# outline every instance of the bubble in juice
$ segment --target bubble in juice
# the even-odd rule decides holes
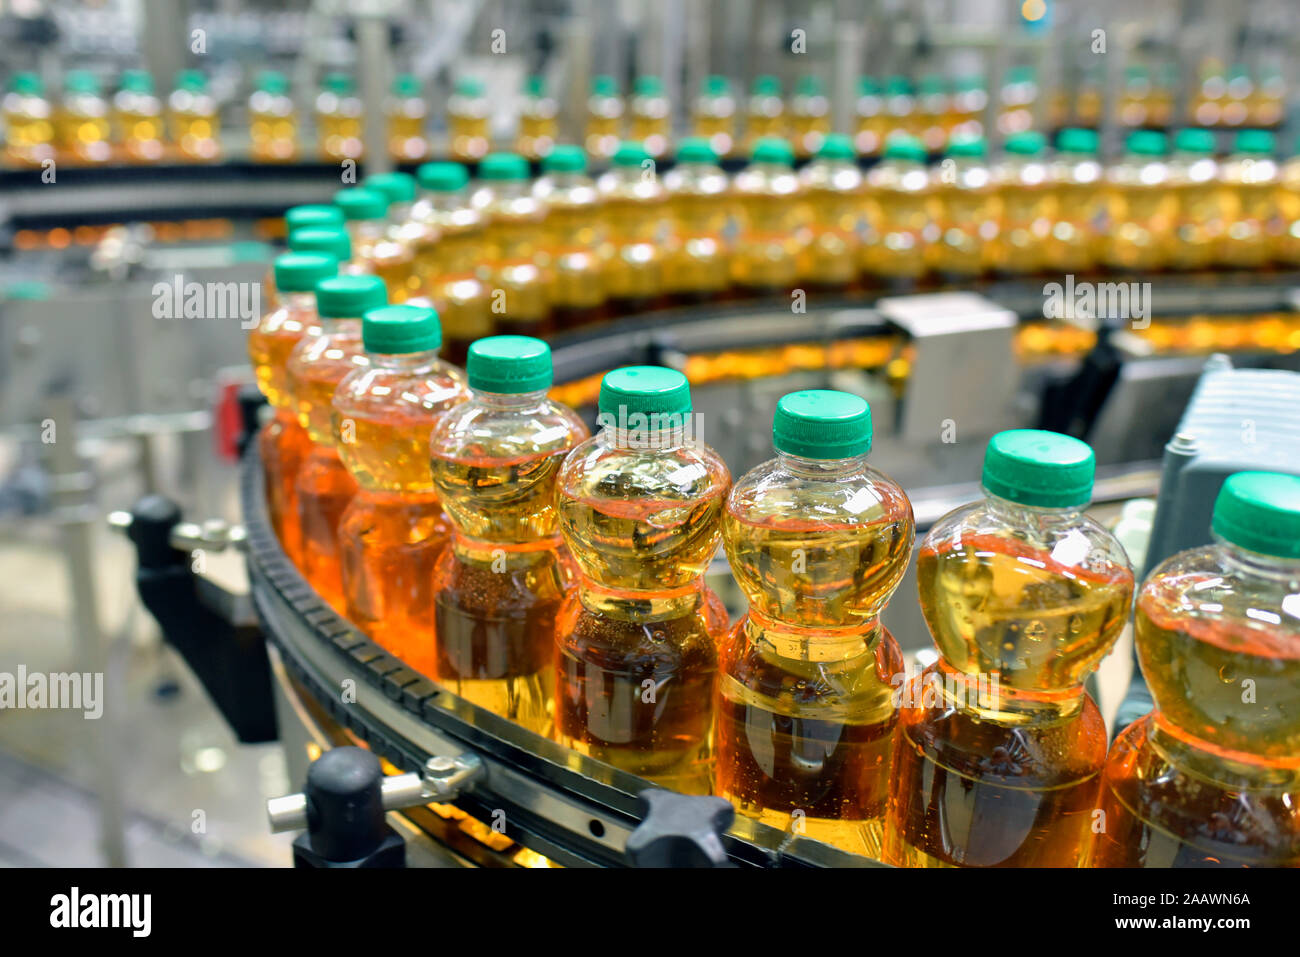
[[[289,93],[289,82],[283,74],[273,71],[263,71],[258,75],[257,86],[248,99],[249,130],[250,138],[249,154],[254,161],[274,163],[295,161],[299,155],[298,132],[298,120],[295,105]]]
[[[368,365],[361,338],[361,316],[368,311],[388,304],[384,284],[377,276],[338,276],[317,282],[316,298],[321,334],[303,339],[294,349],[288,361],[288,386],[297,402],[299,423],[307,432],[311,447],[297,476],[296,490],[302,547],[300,570],[319,596],[340,614],[347,614],[342,582],[338,530],[343,513],[357,490],[357,484],[339,456],[332,429],[332,397],[339,382],[354,369]]]
[[[820,79],[814,75],[806,75],[799,78],[790,105],[790,117],[791,139],[797,158],[805,159],[817,153],[831,128],[830,102]]]
[[[612,306],[617,309],[648,308],[663,294],[665,257],[671,234],[671,221],[667,194],[654,160],[640,143],[630,142],[621,143],[611,159],[611,168],[597,180],[608,240],[608,259],[605,270],[605,287]]]
[[[706,140],[717,157],[728,157],[736,151],[738,145],[737,124],[737,104],[727,77],[719,75],[710,75],[702,81],[700,93],[691,104],[691,136]],[[679,161],[681,151],[680,146],[678,151]]]
[[[684,375],[662,367],[628,367],[605,375],[599,400],[601,432],[576,447],[565,460],[559,478],[560,528],[581,573],[579,587],[567,597],[556,624],[556,719],[559,741],[623,770],[685,793],[706,793],[711,789],[713,701],[717,664],[716,644],[726,627],[726,611],[701,579],[717,548],[729,474],[721,458],[699,439]]]
[[[724,295],[730,284],[730,178],[718,165],[718,155],[707,139],[692,136],[679,143],[675,166],[662,177],[672,219],[671,241],[664,269],[666,291],[680,301],[698,301]]]
[[[792,289],[799,285],[801,259],[811,238],[803,185],[792,167],[794,155],[788,142],[766,137],[755,143],[749,165],[734,177],[732,190],[737,232],[731,264],[733,283],[747,290],[777,293]]]
[[[587,101],[587,113],[584,134],[584,147],[587,153],[593,157],[607,159],[613,156],[622,139],[624,105],[617,82],[612,76],[599,75],[592,78],[591,91]]]
[[[323,78],[322,88],[315,101],[315,112],[319,152],[324,161],[337,163],[347,159],[358,160],[363,156],[362,128],[364,119],[362,102],[356,94],[353,80],[348,74],[330,73]]]
[[[1105,228],[1106,206],[1103,185],[1105,171],[1098,158],[1098,137],[1094,130],[1071,128],[1060,131],[1057,154],[1048,165],[1048,177],[1054,197],[1054,212],[1043,251],[1045,268],[1066,273],[1084,273],[1097,268]]]
[[[461,77],[457,81],[453,95],[448,100],[447,119],[451,159],[461,162],[477,162],[486,156],[490,148],[490,130],[491,112],[483,81],[474,77]]]
[[[1176,195],[1178,214],[1168,253],[1168,265],[1174,269],[1193,270],[1210,268],[1214,265],[1227,223],[1230,204],[1225,203],[1225,195],[1219,181],[1219,165],[1214,157],[1214,136],[1209,131],[1198,129],[1179,130],[1174,142],[1174,152],[1169,161],[1169,189]]]
[[[101,94],[99,83],[93,72],[82,70],[72,70],[65,76],[64,93],[57,116],[59,146],[63,153],[77,163],[98,164],[108,162],[112,157],[110,114],[109,104]]]
[[[1226,207],[1227,226],[1220,239],[1219,261],[1230,268],[1249,269],[1264,267],[1273,260],[1282,226],[1277,206],[1278,165],[1274,158],[1275,142],[1272,134],[1262,130],[1244,130],[1236,135],[1232,154],[1223,163],[1220,173],[1222,201]]]
[[[341,517],[338,531],[342,582],[348,618],[378,644],[424,674],[432,675],[435,643],[434,565],[448,539],[449,525],[439,503],[429,459],[429,434],[437,415],[469,398],[463,372],[436,357],[442,339],[436,312],[424,306],[398,305],[372,309],[362,316],[362,343],[368,363],[350,372],[336,387],[332,401],[332,430],[339,456],[359,487]]]
[[[587,173],[587,158],[580,146],[560,143],[554,147],[542,162],[543,175],[533,185],[533,195],[545,205],[547,210],[542,251],[547,263],[548,296],[552,322],[558,329],[573,329],[602,318],[605,301],[605,249],[607,241],[602,201],[595,183]]]
[[[1086,858],[1092,839],[1091,824],[1106,747],[1106,730],[1097,707],[1084,690],[1084,681],[1113,645],[1127,619],[1134,579],[1122,547],[1112,535],[1083,512],[1091,496],[1095,457],[1085,442],[1052,432],[1013,430],[993,436],[986,452],[983,477],[984,500],[954,509],[929,531],[918,552],[917,577],[921,606],[940,660],[902,686],[902,706],[885,844],[886,860],[902,867],[1078,866]]]
[[[428,112],[418,79],[412,74],[402,73],[394,78],[385,106],[387,125],[387,144],[390,157],[398,163],[418,162],[427,159],[431,151],[431,145],[427,132]]]
[[[144,70],[129,70],[122,73],[118,92],[113,97],[114,123],[124,159],[130,163],[149,163],[161,160],[164,152],[164,124],[162,104],[155,94],[152,76]]]
[[[967,278],[980,276],[992,267],[992,248],[997,239],[999,209],[992,171],[987,162],[987,146],[983,137],[958,135],[948,145],[948,157],[931,171],[930,218],[936,226],[934,241],[926,244],[926,256],[929,270],[946,277]]]
[[[547,93],[544,77],[532,75],[526,78],[515,143],[515,151],[530,161],[538,161],[549,153],[558,141],[559,130],[557,101]]]
[[[351,243],[353,259],[365,265],[369,271],[384,281],[390,302],[404,302],[418,283],[413,250],[407,242],[392,233],[388,217],[390,203],[386,193],[363,187],[352,187],[335,192],[334,204],[342,211]]]
[[[183,70],[176,76],[176,87],[167,100],[167,123],[171,142],[182,160],[208,162],[218,159],[221,151],[219,136],[220,119],[216,101],[208,91],[206,77],[198,70]]]
[[[776,76],[764,75],[756,78],[746,104],[746,120],[743,140],[740,152],[744,155],[751,156],[759,140],[767,138],[785,139],[788,135],[787,119],[780,80]]]
[[[264,472],[268,514],[281,545],[294,564],[300,564],[301,545],[296,492],[297,475],[310,448],[309,437],[297,418],[297,403],[288,378],[288,360],[300,340],[320,333],[314,290],[318,282],[337,274],[337,259],[317,253],[290,253],[279,256],[274,264],[278,300],[248,336],[248,351],[258,387],[274,410],[274,416],[259,434],[259,450]]]
[[[859,169],[851,138],[841,134],[828,134],[822,141],[815,159],[800,171],[801,186],[809,214],[810,240],[803,251],[800,271],[805,281],[814,286],[825,288],[843,288],[855,283],[859,273],[862,241],[865,231],[864,179]]]
[[[864,399],[844,392],[813,390],[788,394],[778,402],[772,436],[778,456],[739,478],[728,497],[722,531],[732,571],[750,607],[721,645],[719,667],[717,790],[744,814],[761,822],[879,859],[897,714],[894,677],[904,669],[899,645],[878,618],[907,568],[915,533],[911,504],[900,486],[865,462],[872,436],[870,411]]]
[[[1053,223],[1057,220],[1057,203],[1049,174],[1045,137],[1036,131],[1027,131],[1008,136],[1005,143],[1006,156],[994,169],[1000,217],[998,236],[992,246],[992,262],[995,270],[1004,274],[1032,274],[1044,270],[1047,243]]]
[[[1126,143],[1126,156],[1108,168],[1106,179],[1108,240],[1104,248],[1104,262],[1113,268],[1132,270],[1156,270],[1164,267],[1168,260],[1178,218],[1178,197],[1170,187],[1170,172],[1166,154],[1166,137],[1157,131],[1142,130],[1129,134]]]
[[[863,270],[889,284],[910,283],[924,275],[926,267],[926,234],[931,225],[930,193],[933,188],[926,167],[927,153],[918,139],[899,133],[887,139],[882,161],[868,172],[866,184],[866,207],[870,241],[862,245]]]
[[[1102,786],[1099,830],[1090,862],[1095,866],[1140,867],[1247,867],[1300,865],[1300,822],[1295,811],[1300,794],[1300,477],[1278,473],[1240,472],[1227,478],[1215,503],[1211,525],[1216,543],[1178,553],[1153,569],[1139,593],[1135,620],[1138,657],[1155,709],[1119,735],[1111,748]]]
[[[545,396],[552,380],[550,351],[544,342],[528,337],[501,336],[482,339],[471,346],[467,368],[472,399],[439,417],[430,439],[434,482],[453,527],[452,544],[441,555],[433,578],[438,640],[435,673],[440,682],[467,700],[547,736],[553,729],[555,619],[574,574],[558,534],[557,482],[563,457],[589,434],[575,412]]]
[[[532,194],[527,161],[514,153],[493,153],[485,157],[478,170],[479,188],[471,198],[471,203],[482,212],[487,224],[486,240],[491,307],[495,330],[512,334],[540,334],[549,330],[549,307],[547,279],[542,266],[546,204]]]
[[[490,334],[492,322],[491,300],[488,286],[478,273],[487,260],[486,227],[483,214],[472,206],[467,195],[468,173],[462,164],[439,162],[422,165],[416,172],[421,194],[411,211],[412,220],[427,224],[430,230],[414,249],[415,269],[440,316],[443,333],[443,354],[451,363],[465,362],[471,342]]]
[[[17,166],[39,166],[46,161],[54,158],[56,137],[53,106],[44,94],[44,85],[39,75],[33,72],[18,72],[11,77],[2,105],[5,141],[4,154],[6,163]]]
[[[638,76],[635,82],[629,110],[630,118],[628,139],[641,144],[650,157],[657,159],[667,154],[670,144],[672,121],[671,104],[664,91],[662,79],[656,76]]]

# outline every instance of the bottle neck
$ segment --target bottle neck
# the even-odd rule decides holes
[[[283,293],[282,300],[285,306],[290,312],[315,312],[315,297],[313,292],[295,292]]]
[[[387,223],[382,219],[369,219],[365,220],[349,220],[346,224],[346,228],[352,240],[372,240],[381,238],[385,231]]]
[[[1075,522],[1080,518],[1082,511],[1080,506],[1052,507],[1029,506],[1006,499],[984,490],[986,498],[986,508],[993,517],[1008,525],[1025,528],[1039,528]]]
[[[480,404],[489,408],[505,410],[521,410],[535,407],[542,404],[546,401],[547,394],[546,390],[516,393],[495,393],[474,389],[473,393],[474,399]]]
[[[361,319],[357,317],[325,317],[321,316],[320,323],[322,334],[327,335],[351,335],[360,336],[361,330]]]
[[[861,472],[866,466],[866,454],[847,458],[831,459],[814,459],[778,451],[777,458],[783,470],[802,477],[826,480],[832,480]]]
[[[390,371],[413,373],[427,369],[439,362],[437,349],[424,351],[405,353],[369,353],[369,359],[373,367]]]
[[[665,428],[639,428],[620,425],[605,425],[597,434],[597,442],[604,447],[632,451],[671,451],[687,445],[690,440],[687,429],[684,425]]]
[[[1225,561],[1233,570],[1245,575],[1269,579],[1269,580],[1294,584],[1300,587],[1300,559],[1272,556],[1250,551],[1218,537]]]

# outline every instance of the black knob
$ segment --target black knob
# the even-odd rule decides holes
[[[383,841],[388,833],[382,797],[382,771],[378,757],[359,747],[343,746],[328,750],[309,767],[306,784],[308,833],[313,851],[325,860],[341,862],[357,860],[373,852]]]
[[[164,496],[154,494],[145,496],[137,502],[131,512],[131,523],[127,531],[128,536],[137,548],[138,565],[142,568],[162,568],[174,564],[184,556],[170,544],[171,531],[181,520],[182,512],[177,504]]]
[[[626,845],[626,853],[632,865],[639,867],[726,867],[731,866],[721,838],[734,819],[734,809],[728,801],[716,797],[683,795],[661,789],[647,789],[638,794],[643,820],[630,836]]]

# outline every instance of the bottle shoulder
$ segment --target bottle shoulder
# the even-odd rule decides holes
[[[472,399],[443,413],[433,424],[430,441],[433,457],[451,460],[484,458],[511,460],[558,453],[571,449],[590,435],[586,425],[571,409],[548,399],[527,407],[500,407]]]
[[[602,433],[587,439],[572,450],[566,458],[560,476],[561,489],[571,497],[588,497],[592,495],[615,498],[657,497],[678,500],[702,499],[725,493],[732,479],[725,463],[715,450],[705,444],[690,442],[667,448],[645,448],[623,447]]]
[[[380,415],[429,417],[468,400],[468,389],[464,372],[440,360],[429,365],[412,369],[399,369],[371,363],[352,370],[337,385],[333,399],[334,409],[341,415],[369,416]]]
[[[912,506],[904,490],[885,474],[865,464],[824,475],[798,473],[786,468],[779,459],[773,459],[752,469],[736,481],[728,496],[727,513],[735,519],[750,524],[767,524],[773,522],[798,522],[829,526],[864,526],[889,521],[914,525]]]

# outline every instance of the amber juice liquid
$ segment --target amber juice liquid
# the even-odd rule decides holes
[[[452,210],[437,218],[441,233],[437,241],[424,243],[414,250],[416,261],[415,270],[439,314],[443,332],[443,356],[455,365],[463,366],[473,341],[492,334],[492,311],[487,285],[477,276],[477,269],[486,258],[483,229],[477,215],[466,210]]]
[[[1049,554],[1001,536],[980,535],[938,549],[926,547],[918,554],[918,584],[921,603],[941,656],[940,664],[913,682],[901,716],[886,838],[886,860],[900,866],[1077,866],[1086,858],[1092,839],[1091,825],[1106,748],[1106,730],[1096,706],[1082,689],[1082,682],[1108,648],[1108,640],[1127,615],[1134,582],[1128,568],[1110,567],[1095,571],[1060,567]],[[997,676],[997,687],[979,681]]]
[[[554,489],[564,452],[509,460],[490,457],[438,461],[438,484],[449,510],[459,522],[450,546],[441,553],[434,579],[437,650],[434,670],[439,681],[467,700],[545,736],[551,734],[554,685],[553,656],[556,617],[574,575],[554,526]]]

